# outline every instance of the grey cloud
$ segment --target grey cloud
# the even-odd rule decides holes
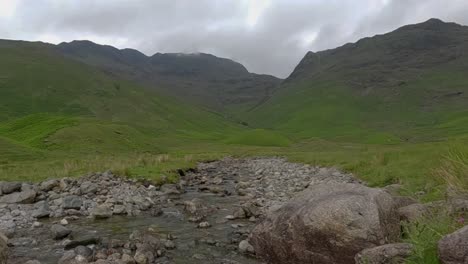
[[[9,38],[52,41],[56,42],[87,38],[100,43],[124,47],[136,48],[149,55],[158,52],[206,52],[233,59],[242,63],[251,71],[286,77],[308,50],[316,51],[336,47],[363,37],[387,32],[405,24],[421,22],[430,18],[435,17],[468,25],[468,3],[464,0],[441,1],[437,0],[364,0],[360,1],[348,0],[265,0],[269,3],[252,25],[248,24],[249,2],[262,0],[135,0],[71,0],[67,1],[53,0],[14,0],[18,2],[14,16],[7,19],[0,17],[0,38]]]

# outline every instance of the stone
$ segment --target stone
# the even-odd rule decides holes
[[[82,194],[93,194],[97,192],[98,188],[98,186],[92,182],[88,181],[84,181],[80,186],[80,190]]]
[[[35,204],[35,208],[37,208],[32,212],[32,216],[36,218],[42,218],[47,217],[50,215],[50,211],[48,203],[45,201],[40,201]]]
[[[388,244],[372,248],[365,249],[357,254],[355,257],[355,263],[358,264],[401,264],[405,263],[405,259],[411,255],[413,248],[412,244],[404,243],[396,243],[394,244]]]
[[[169,240],[168,240],[164,243],[164,247],[169,250],[175,249],[176,247],[175,243],[173,241]]]
[[[66,264],[73,263],[72,261],[75,259],[76,255],[74,251],[72,250],[68,251],[66,251],[63,256],[59,259],[58,264]]]
[[[197,227],[200,228],[207,228],[211,227],[211,224],[208,222],[204,221],[204,222],[199,223]]]
[[[73,209],[80,210],[81,207],[83,202],[82,203],[82,199],[78,196],[74,195],[70,195],[65,197],[64,196],[62,203],[62,208],[65,209]]]
[[[112,208],[108,205],[107,204],[103,204],[96,207],[92,210],[91,211],[91,216],[95,219],[105,219],[111,217],[113,214]]]
[[[255,253],[254,247],[246,240],[242,240],[239,244],[238,248],[240,252],[246,254],[244,253],[249,253],[251,254]]]
[[[404,221],[413,222],[428,214],[429,210],[428,210],[427,206],[424,205],[419,203],[415,203],[410,205],[399,208],[398,209],[398,213],[400,217],[400,220]]]
[[[75,251],[76,255],[80,255],[86,258],[87,259],[93,255],[93,250],[86,246],[81,245],[74,248],[74,253]]]
[[[5,235],[0,232],[0,264],[5,264],[7,263],[9,251],[8,246],[8,239]]]
[[[26,262],[24,263],[26,264],[41,264],[41,262],[37,260],[30,260]]]
[[[59,186],[59,181],[55,179],[50,179],[52,180],[49,180],[42,182],[40,186],[40,190],[43,191],[47,192],[53,190],[54,188]]]
[[[64,218],[65,219],[61,219],[59,223],[64,226],[69,224],[68,220]]]
[[[135,261],[133,257],[127,254],[123,254],[121,258],[123,264],[135,264]]]
[[[438,245],[438,253],[441,264],[468,264],[468,226],[466,226],[454,232],[443,237],[439,240]]]
[[[311,186],[275,211],[269,213],[265,220],[256,226],[252,232],[250,242],[253,246],[257,255],[264,258],[266,262],[273,264],[281,263],[286,264],[317,263],[315,264],[327,263],[346,264],[353,263],[355,255],[364,249],[393,242],[398,239],[400,231],[399,219],[391,195],[380,189],[369,188],[360,184],[348,183],[329,182]]]
[[[0,197],[0,203],[4,203],[11,204],[16,203],[25,204],[29,204],[33,203],[37,194],[34,190],[23,190],[25,191],[18,192],[14,192]]]
[[[37,228],[41,227],[44,225],[40,222],[37,221],[33,222],[33,223],[32,227]]]
[[[19,182],[2,182],[1,184],[0,182],[0,186],[2,190],[2,194],[4,195],[9,194],[16,192],[18,192],[21,190],[22,184]]]
[[[120,215],[128,213],[126,211],[126,207],[124,205],[120,205],[118,204],[114,206],[113,213],[115,215]]]
[[[233,215],[235,219],[243,219],[247,218],[247,216],[243,208],[238,208],[234,211]]]
[[[54,239],[59,240],[64,238],[68,236],[71,232],[71,230],[61,225],[55,224],[53,225],[52,225],[51,229],[53,236]]]

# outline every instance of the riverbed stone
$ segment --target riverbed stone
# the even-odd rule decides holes
[[[53,179],[45,181],[40,184],[40,189],[41,191],[48,192],[54,189],[54,188],[59,186],[59,181],[56,179]]]
[[[14,192],[0,197],[0,203],[14,204],[15,203],[25,204],[29,204],[33,203],[37,194],[35,190],[29,189],[31,190],[26,190],[18,192]]]
[[[50,215],[50,211],[48,203],[45,201],[38,201],[34,206],[36,209],[32,212],[32,216],[36,218],[42,218],[47,217]]]
[[[61,225],[56,224],[52,225],[51,229],[53,236],[54,239],[58,240],[62,239],[66,237],[72,232],[71,230],[67,228],[62,225]]]
[[[10,194],[14,192],[19,192],[21,189],[22,183],[18,182],[2,182],[1,184],[0,182],[0,186],[2,190],[2,194],[4,195],[6,194]]]
[[[269,263],[297,264],[308,263],[326,264],[330,263],[343,264],[353,263],[355,255],[364,249],[381,245],[398,240],[400,230],[399,221],[391,195],[380,189],[374,189],[359,184],[347,183],[330,183],[311,186],[299,195],[271,214],[253,230],[251,240],[256,252]]]
[[[94,208],[91,212],[91,216],[95,219],[105,219],[111,217],[113,213],[112,208],[107,204],[103,204]]]
[[[64,197],[62,201],[62,208],[65,209],[74,209],[79,210],[81,207],[83,203],[82,198],[78,196],[74,195],[71,195]]]

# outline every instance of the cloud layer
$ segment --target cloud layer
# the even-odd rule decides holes
[[[332,48],[369,36],[390,31],[402,25],[421,22],[433,17],[468,25],[468,3],[464,0],[441,1],[437,0],[278,0],[97,0],[0,0],[0,38],[31,40],[38,40],[55,43],[77,39],[88,39],[98,43],[111,45],[121,48],[129,47],[137,49],[149,55],[159,52],[205,52],[233,59],[242,63],[252,72],[273,74],[280,77],[286,77],[308,50],[316,51]]]

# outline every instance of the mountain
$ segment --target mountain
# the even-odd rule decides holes
[[[239,131],[240,127],[217,114],[144,88],[139,85],[118,77],[109,75],[94,67],[76,61],[65,56],[53,45],[43,43],[0,40],[0,130],[0,145],[7,145],[12,153],[12,146],[16,145],[19,153],[25,150],[46,150],[55,149],[90,152],[110,152],[118,150],[159,151],[166,141],[162,139],[167,136],[174,138],[203,140],[207,139],[216,140],[225,136],[228,131]],[[138,61],[138,53],[126,51],[128,61]]]
[[[222,112],[238,107],[249,108],[257,105],[267,99],[278,86],[281,80],[273,76],[249,73],[244,66],[229,59],[221,58],[209,54],[199,53],[188,54],[180,53],[157,53],[149,57],[135,50],[129,49],[120,50],[111,46],[99,45],[89,41],[74,41],[69,43],[62,43],[58,45],[59,50],[68,57],[98,68],[110,75],[124,78],[128,80],[135,81],[144,86],[157,91],[177,98]]]
[[[317,52],[308,52],[292,73],[270,99],[247,116],[250,124],[276,129],[294,134],[301,138],[315,137],[377,142],[441,140],[450,136],[462,135],[468,131],[467,105],[468,99],[468,27],[435,19],[431,19],[423,23],[405,26],[389,33],[359,40],[334,49]]]

